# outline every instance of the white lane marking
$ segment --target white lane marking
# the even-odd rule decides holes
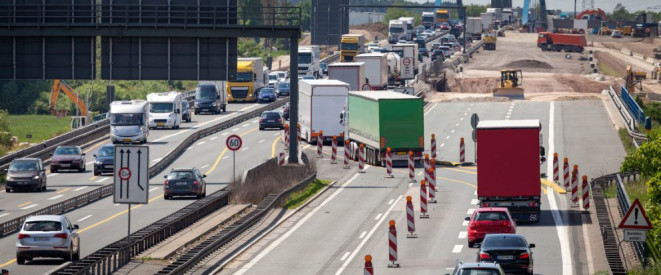
[[[348,251],[341,257],[340,261],[344,261],[350,254],[350,252]]]
[[[33,204],[26,206],[19,209],[25,210],[38,206],[38,204]]]
[[[235,275],[241,275],[247,271],[269,253],[283,242],[290,236],[308,220],[317,212],[318,212],[320,208],[324,206],[345,189],[345,187],[356,179],[360,175],[357,173],[346,182],[337,190],[319,205],[312,210],[297,223],[288,231],[264,249],[248,263],[235,273]]]
[[[225,159],[230,157],[229,156],[225,156],[221,159]]]
[[[509,119],[510,117],[510,115],[508,115],[504,118]]]
[[[229,133],[226,132],[221,135],[223,136],[227,136]]]
[[[477,199],[472,199],[471,201],[471,205],[477,205],[479,202],[479,200]]]
[[[280,135],[279,131],[278,133],[275,133],[274,136],[279,136]]]
[[[210,140],[214,140],[218,138],[216,135],[215,137],[211,137]]]
[[[211,123],[223,118],[227,118],[230,116],[236,115],[236,113],[234,113],[228,116],[219,117],[201,124],[195,125],[197,126],[190,128],[192,129],[196,129],[207,124]],[[190,129],[186,129],[188,130],[181,130],[176,132],[176,133],[162,137],[162,138],[155,140],[156,142],[161,141],[180,134],[190,131]]]
[[[511,115],[512,111],[510,109],[507,113],[507,115]]]
[[[258,123],[258,120],[254,120],[254,121],[251,122],[253,123]]]
[[[86,165],[89,165],[94,163],[94,161],[89,161],[91,162],[87,162]]]
[[[244,151],[249,149],[249,147],[244,147],[246,148],[241,149],[241,151]]]
[[[119,206],[121,204],[117,203],[112,206]]]
[[[455,245],[452,250],[452,253],[460,253],[462,251],[463,247],[463,245]]]
[[[199,142],[195,145],[199,145],[197,146],[205,144],[207,142],[203,141],[201,142]]]
[[[251,125],[249,124],[246,124],[242,125],[242,127],[248,127]]]
[[[418,176],[423,175],[423,171],[420,171],[418,174]]]
[[[474,106],[474,102],[473,104],[472,102],[470,106]]]
[[[209,164],[207,164],[205,165],[200,167],[200,169],[203,169],[209,166]]]
[[[72,191],[79,191],[84,189],[88,187],[89,186],[84,186],[77,188]]]
[[[464,117],[462,117],[461,116],[460,121],[463,121],[464,119]]]
[[[458,124],[457,122],[455,126],[459,126],[459,122]]]
[[[55,173],[47,175],[47,177],[50,177],[59,175],[59,173]]]
[[[450,137],[451,136],[447,136],[446,139],[449,139]]]
[[[409,183],[409,187],[412,187],[413,185],[413,183]]]
[[[586,256],[588,264],[588,274],[594,274],[594,267],[592,255],[591,250],[591,246],[587,229],[588,231],[587,226],[586,224],[582,224],[583,237],[586,254]]]
[[[93,216],[91,215],[87,215],[89,216],[86,216],[76,221],[80,222],[85,220]]]
[[[466,239],[467,235],[467,231],[460,231],[458,237],[458,239]]]
[[[436,107],[437,103],[436,103],[430,107],[427,111],[428,112],[425,112],[423,116],[427,116],[427,114],[428,114]]]
[[[382,214],[383,213],[379,213],[375,218],[375,220],[379,220],[381,218]]]
[[[367,233],[367,231],[363,231],[359,237],[359,239],[362,239]]]
[[[475,190],[474,193],[474,195],[477,195],[477,190]]]
[[[152,188],[148,191],[151,192],[155,190],[159,188],[157,187],[153,187],[155,188]]]
[[[467,116],[469,114],[466,112],[465,111],[464,116]]]
[[[55,196],[48,199],[49,200],[54,200],[64,196],[65,195],[57,195]]]
[[[5,216],[10,215],[10,213],[2,213],[4,214],[0,214],[0,218],[1,218]]]
[[[468,215],[472,215],[474,213],[475,209],[473,208],[469,208],[467,212]]]
[[[388,205],[391,205],[394,201],[394,199],[391,199],[388,203]]]
[[[157,159],[153,159],[152,162],[157,162],[163,159],[161,158],[155,158]]]
[[[105,178],[103,178],[96,181],[96,183],[100,183],[109,179],[111,178],[107,177]]]
[[[462,226],[468,226],[469,221],[464,220],[462,223]]]
[[[451,129],[451,133],[454,133],[455,132],[454,128],[452,131]]]
[[[445,143],[443,143],[439,146],[441,147],[444,147]]]
[[[261,143],[265,141],[263,138],[262,140],[261,140],[257,143]]]
[[[233,131],[238,131],[240,129],[238,128],[234,128]]]

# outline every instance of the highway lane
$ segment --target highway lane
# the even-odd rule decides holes
[[[225,148],[225,138],[230,134],[241,134],[244,142],[243,149],[236,153],[238,175],[244,170],[260,163],[282,148],[282,144],[279,140],[281,131],[258,131],[258,119],[253,119],[226,130],[204,138],[191,147],[169,167],[197,167],[207,175],[208,194],[224,188],[229,182],[231,178],[231,152]],[[127,216],[127,205],[115,205],[110,197],[66,214],[74,224],[80,224],[81,244],[83,257],[101,248],[126,236]],[[169,172],[169,168],[150,180],[150,201],[148,205],[136,205],[132,207],[132,231],[135,231],[160,219],[191,203],[195,198],[177,198],[165,201],[162,196],[163,176]],[[62,260],[38,260],[23,266],[16,265],[14,260],[15,252],[14,245],[16,234],[0,239],[0,246],[5,247],[0,253],[0,267],[6,268],[18,274],[41,274],[62,263]]]
[[[78,195],[111,182],[112,174],[105,174],[98,176],[93,176],[93,165],[94,157],[100,145],[109,144],[109,140],[105,140],[83,150],[86,152],[87,172],[79,173],[72,171],[60,171],[56,173],[48,173],[48,190],[44,192],[36,192],[0,193],[0,222],[6,221]],[[227,113],[217,115],[194,115],[192,123],[183,123],[180,129],[161,129],[151,130],[149,139],[150,153],[150,160],[152,164],[164,157],[173,148],[198,129],[203,129],[257,108],[261,104],[229,104]]]

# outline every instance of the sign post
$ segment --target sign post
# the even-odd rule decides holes
[[[227,138],[226,143],[226,145],[228,149],[232,151],[233,156],[232,157],[233,161],[232,168],[233,173],[232,174],[232,183],[236,182],[235,181],[235,152],[241,148],[242,144],[242,139],[237,135],[231,135]]]
[[[648,230],[652,229],[652,225],[650,221],[646,215],[643,207],[638,199],[636,199],[623,217],[618,227],[620,229],[624,229],[623,240],[621,241],[636,242],[646,242],[646,234]],[[643,261],[643,267],[645,264]]]
[[[128,213],[127,244],[130,240],[131,204],[148,204],[149,174],[148,168],[149,160],[149,146],[121,146],[117,145],[115,148],[114,164],[115,162],[114,185],[114,203],[128,204]]]

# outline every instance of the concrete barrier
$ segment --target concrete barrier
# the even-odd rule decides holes
[[[656,59],[652,57],[646,57],[645,60],[646,62],[652,64],[653,66],[656,62]]]
[[[632,58],[633,57],[644,61],[646,58],[644,55],[633,52],[631,54]]]
[[[631,56],[632,55],[632,51],[626,48],[622,48],[620,51],[624,54]]]

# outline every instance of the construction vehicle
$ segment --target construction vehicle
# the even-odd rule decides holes
[[[623,22],[621,21],[617,21],[616,24],[616,28],[614,28],[622,33],[622,35],[632,35],[633,30],[632,26],[628,25],[625,26]]]
[[[71,120],[70,125],[71,129],[79,128],[85,126],[91,122],[91,118],[88,112],[88,107],[85,101],[63,80],[56,79],[53,84],[50,95],[49,108],[51,115],[57,115],[57,111],[55,109],[59,94],[60,91],[63,91],[67,96],[76,106],[77,111],[80,111],[75,116],[71,116]]]
[[[501,70],[501,78],[498,85],[498,88],[494,89],[493,96],[499,96],[513,98],[524,98],[524,89],[520,87],[522,84],[522,70]]]
[[[607,21],[606,14],[603,10],[598,8],[599,9],[593,10],[585,10],[577,15],[575,18],[577,19],[592,20]]]
[[[639,84],[639,88],[642,92],[642,80],[646,79],[647,75],[647,73],[643,71],[634,71],[631,65],[627,65],[626,69],[625,80],[625,86],[627,90],[630,93],[634,93],[636,84]]]
[[[611,35],[612,33],[612,28],[611,30],[607,24],[609,22],[605,21],[602,21],[601,24],[601,26],[598,33],[601,35]]]
[[[584,35],[568,34],[555,33],[545,32],[540,32],[538,36],[537,44],[541,49],[543,51],[555,51],[559,52],[563,50],[566,52],[582,52],[587,45],[586,39]]]
[[[497,31],[493,30],[483,34],[482,38],[483,44],[483,48],[486,50],[496,50],[496,44],[498,33]]]

